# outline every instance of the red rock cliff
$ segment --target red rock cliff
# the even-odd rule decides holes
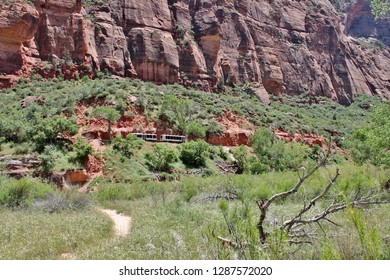
[[[158,83],[173,83],[178,82],[188,85],[192,84],[204,90],[212,90],[216,85],[255,82],[260,95],[275,94],[305,94],[326,96],[348,105],[356,92],[390,97],[390,55],[388,47],[372,48],[347,35],[351,27],[351,17],[356,21],[358,6],[350,9],[351,15],[341,16],[330,1],[236,0],[112,0],[101,6],[83,7],[82,0],[38,0],[34,2],[35,8],[20,4],[3,5],[0,15],[0,81],[5,87],[13,83],[9,77],[29,74],[29,70],[35,66],[39,68],[48,60],[58,63],[63,59],[75,61],[78,66],[72,70],[81,72],[86,69],[107,70],[116,75],[140,78]]]

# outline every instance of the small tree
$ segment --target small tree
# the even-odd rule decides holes
[[[112,123],[116,122],[121,116],[119,112],[115,109],[111,107],[105,106],[102,106],[94,108],[91,114],[92,117],[99,117],[104,119],[107,120],[108,124],[108,133],[109,143],[111,143],[111,127]]]
[[[29,137],[35,145],[35,149],[39,152],[42,152],[47,145],[54,144],[58,144],[57,137],[62,133],[68,133],[72,135],[76,134],[78,128],[76,123],[74,119],[68,119],[64,117],[56,115],[52,117],[39,120],[40,121],[29,129],[28,135]]]
[[[45,147],[43,153],[39,155],[38,159],[41,161],[41,170],[47,175],[51,173],[52,172],[55,165],[56,159],[55,154],[54,156],[55,149],[54,147],[50,145]]]
[[[134,135],[132,134],[128,134],[125,139],[119,136],[116,136],[113,141],[113,148],[114,150],[119,152],[123,155],[129,158],[133,156],[137,150],[141,149],[144,143],[144,141],[139,139]]]
[[[166,121],[174,125],[176,129],[181,132],[185,131],[187,125],[193,116],[194,110],[193,104],[189,100],[180,99],[173,95],[168,95],[164,98],[160,113],[160,118],[163,116]]]
[[[209,154],[209,144],[202,140],[198,140],[200,141],[193,141],[185,143],[180,146],[180,158],[183,162],[184,164],[195,167],[202,167],[206,165],[206,161]]]
[[[93,147],[83,138],[77,138],[76,142],[73,145],[73,149],[75,153],[75,155],[69,159],[71,160],[69,161],[76,163],[83,164],[88,157],[92,152],[93,151]]]
[[[200,124],[196,122],[192,122],[188,124],[185,131],[187,136],[191,139],[201,139],[205,137],[206,135],[206,129]]]
[[[166,145],[163,145],[153,144],[153,152],[151,153],[147,153],[145,156],[147,165],[154,171],[167,172],[171,172],[173,168],[172,164],[178,160],[178,156],[177,151],[173,149]]]

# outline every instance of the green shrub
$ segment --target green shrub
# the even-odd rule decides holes
[[[50,185],[42,183],[36,180],[24,178],[20,180],[8,179],[1,177],[0,180],[0,205],[12,208],[24,207],[31,206],[34,201],[38,199],[46,198],[48,194],[54,191],[54,188]]]
[[[77,138],[76,142],[73,145],[73,149],[75,153],[75,155],[70,158],[70,162],[74,163],[78,163],[83,164],[90,154],[92,154],[93,150],[93,148],[88,142],[88,141],[83,138]]]
[[[72,135],[76,134],[78,129],[74,119],[68,119],[57,115],[52,117],[44,119],[39,120],[39,122],[31,128],[28,134],[30,138],[35,145],[37,151],[42,152],[47,144],[48,145],[57,143],[56,138],[62,133],[68,133]]]
[[[194,113],[194,104],[187,100],[180,99],[173,95],[166,95],[163,101],[160,111],[160,119],[164,119],[170,124],[174,125],[174,128],[179,131],[184,132],[191,118]]]
[[[258,159],[258,163],[254,160],[252,160],[252,164],[257,173],[261,170],[264,172],[267,170],[266,166],[276,171],[295,170],[302,166],[303,162],[309,156],[309,149],[305,146],[299,143],[291,143],[287,144],[282,141],[275,141],[274,133],[271,130],[263,128],[255,132],[252,138],[253,149]]]
[[[175,149],[173,149],[166,145],[163,145],[153,144],[153,152],[151,153],[147,153],[145,156],[146,162],[150,169],[154,171],[166,172],[170,173],[171,172],[173,168],[172,164],[178,160],[178,155]]]
[[[260,128],[262,129],[257,130],[251,138],[252,146],[255,153],[260,159],[268,156],[269,152],[269,151],[274,143],[275,139],[274,133],[269,129],[265,128]]]
[[[206,161],[209,155],[209,144],[202,140],[197,140],[199,141],[193,141],[185,143],[180,146],[180,158],[184,164],[194,167],[202,167],[206,165]]]
[[[205,137],[206,135],[206,129],[200,124],[196,122],[192,122],[188,124],[185,130],[186,135],[191,139],[201,139]]]
[[[221,133],[223,132],[223,128],[221,127],[219,123],[218,124],[215,120],[211,120],[208,125],[206,130],[206,134],[208,135]]]
[[[248,170],[249,165],[248,164],[248,150],[246,146],[242,145],[237,149],[233,150],[233,154],[235,159],[236,159],[236,163],[238,168],[237,173],[240,174],[241,174]]]
[[[353,158],[357,163],[369,162],[375,165],[382,165],[390,168],[390,155],[389,151],[390,145],[390,109],[389,105],[384,105],[377,108],[371,118],[371,122],[369,126],[360,129],[354,132],[352,140],[350,144]]]
[[[55,150],[55,148],[51,145],[47,146],[46,146],[43,153],[38,157],[41,163],[41,168],[44,173],[48,174],[52,171],[54,167],[56,162],[56,158],[54,154]]]
[[[116,136],[113,141],[113,150],[118,152],[122,154],[124,156],[130,158],[135,155],[136,151],[142,148],[144,141],[139,139],[134,135],[132,134],[128,134],[124,140],[121,136]]]

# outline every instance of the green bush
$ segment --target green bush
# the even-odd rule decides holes
[[[32,179],[24,178],[20,180],[8,179],[0,176],[0,205],[12,208],[24,207],[31,206],[35,200],[46,198],[48,194],[54,192],[54,188],[50,185]]]
[[[219,123],[218,124],[215,120],[211,120],[208,125],[206,129],[206,134],[208,135],[221,133],[223,132],[223,128],[221,127]]]
[[[160,113],[160,118],[169,124],[175,126],[173,127],[179,131],[184,132],[188,123],[193,115],[194,111],[193,112],[194,107],[192,103],[188,100],[180,99],[173,95],[166,95],[161,106]]]
[[[287,144],[282,141],[275,141],[275,136],[271,130],[263,128],[255,132],[252,138],[253,149],[257,157],[257,163],[256,159],[252,158],[250,167],[255,174],[266,172],[269,168],[276,171],[295,170],[302,166],[302,165],[309,154],[309,149],[305,146],[299,143],[291,143]]]
[[[248,164],[248,150],[246,146],[242,145],[237,149],[233,150],[233,154],[238,168],[237,173],[240,174],[241,174],[248,170],[249,165]]]
[[[113,141],[113,150],[120,153],[121,154],[126,157],[130,158],[135,155],[136,151],[140,149],[141,149],[144,144],[144,141],[139,139],[134,135],[132,134],[128,134],[124,140],[121,136],[116,136]]]
[[[154,171],[166,172],[170,173],[171,172],[173,168],[172,164],[178,160],[178,155],[176,150],[171,148],[167,145],[163,145],[153,144],[153,152],[151,153],[147,153],[145,156],[146,162],[150,169]]]
[[[44,119],[39,120],[39,122],[31,128],[28,134],[30,138],[35,145],[37,151],[42,152],[47,144],[48,145],[58,143],[56,139],[60,134],[64,133],[68,133],[72,135],[76,134],[78,129],[74,119],[68,119],[61,116],[57,115],[52,117]]]
[[[390,168],[390,155],[389,151],[390,145],[390,109],[388,104],[377,108],[371,118],[371,122],[369,126],[360,129],[354,132],[352,141],[350,143],[351,151],[353,159],[358,163],[369,162],[375,165],[382,165]]]
[[[52,171],[54,167],[56,162],[56,158],[54,154],[55,150],[55,149],[51,144],[50,146],[46,146],[42,154],[38,157],[41,162],[41,168],[44,173],[48,174]]]
[[[268,157],[269,152],[275,141],[275,137],[273,132],[269,129],[265,128],[260,128],[262,129],[257,130],[251,138],[252,146],[255,153],[260,159]]]
[[[185,143],[180,146],[180,158],[184,164],[185,164],[192,167],[203,167],[206,165],[206,161],[209,155],[209,144],[202,140],[197,140],[199,141],[193,141]]]
[[[205,137],[206,135],[206,130],[200,123],[194,122],[192,122],[188,124],[185,130],[186,135],[191,139],[201,139]]]
[[[73,149],[75,153],[75,155],[70,158],[70,162],[74,163],[78,163],[83,164],[90,154],[92,154],[93,150],[93,148],[88,142],[88,141],[83,138],[77,138],[76,142],[73,145]]]

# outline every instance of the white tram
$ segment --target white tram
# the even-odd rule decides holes
[[[167,135],[163,134],[165,135],[161,135],[161,137],[160,141],[167,142],[182,143],[186,142],[186,138],[185,136],[177,135]]]
[[[181,135],[169,135],[165,134],[161,135],[160,139],[158,139],[157,134],[137,133],[131,133],[134,135],[138,138],[147,141],[151,141],[155,142],[159,141],[163,142],[182,143],[186,142],[186,137]]]
[[[146,141],[157,141],[157,136],[156,134],[152,134],[136,133],[131,133],[137,137],[137,138],[142,139]]]

